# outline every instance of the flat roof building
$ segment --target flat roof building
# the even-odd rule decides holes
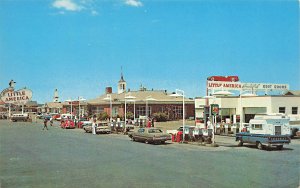
[[[228,119],[233,123],[239,122],[241,114],[242,116],[243,123],[248,123],[250,119],[254,118],[255,114],[268,114],[281,113],[289,116],[293,118],[300,118],[300,91],[289,91],[282,95],[267,95],[255,96],[251,95],[231,96],[217,96],[210,98],[199,97],[195,98],[195,110],[197,118],[203,118],[204,107],[207,103],[210,104],[219,104],[219,121],[221,120],[228,121]]]

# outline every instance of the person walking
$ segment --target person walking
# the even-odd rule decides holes
[[[96,119],[94,119],[94,122],[92,124],[92,134],[95,135],[96,135]]]
[[[47,123],[48,121],[46,117],[44,120],[44,125],[43,130],[46,128],[48,131]]]

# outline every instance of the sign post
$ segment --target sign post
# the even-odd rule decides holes
[[[215,143],[215,138],[216,126],[216,122],[217,124],[216,118],[219,113],[219,105],[217,104],[211,104],[210,109],[211,109],[210,113],[212,116],[213,131],[212,135],[213,133],[212,137],[213,135],[213,139],[212,141],[214,145]]]

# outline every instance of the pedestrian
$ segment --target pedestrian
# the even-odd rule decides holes
[[[53,118],[51,116],[50,121],[50,126],[53,126]]]
[[[156,119],[154,118],[152,118],[152,123],[151,121],[152,124],[152,126],[153,128],[156,121]]]
[[[48,121],[46,117],[44,120],[44,125],[43,130],[46,128],[48,131],[47,124]]]
[[[96,133],[96,125],[97,127],[96,123],[96,119],[94,119],[94,122],[92,124],[92,134],[95,135]]]
[[[151,121],[152,120],[148,119],[147,127],[150,128],[151,126]]]
[[[225,126],[224,128],[225,125],[224,120],[222,120],[220,126],[220,134],[221,134],[225,133]]]

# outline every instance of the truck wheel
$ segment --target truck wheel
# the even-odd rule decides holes
[[[275,147],[279,150],[282,150],[283,149],[283,145],[279,145]]]
[[[259,142],[257,143],[257,147],[260,151],[261,150],[263,149],[263,145]]]
[[[239,147],[244,145],[243,144],[243,143],[241,139],[239,140],[238,141],[238,145]]]

